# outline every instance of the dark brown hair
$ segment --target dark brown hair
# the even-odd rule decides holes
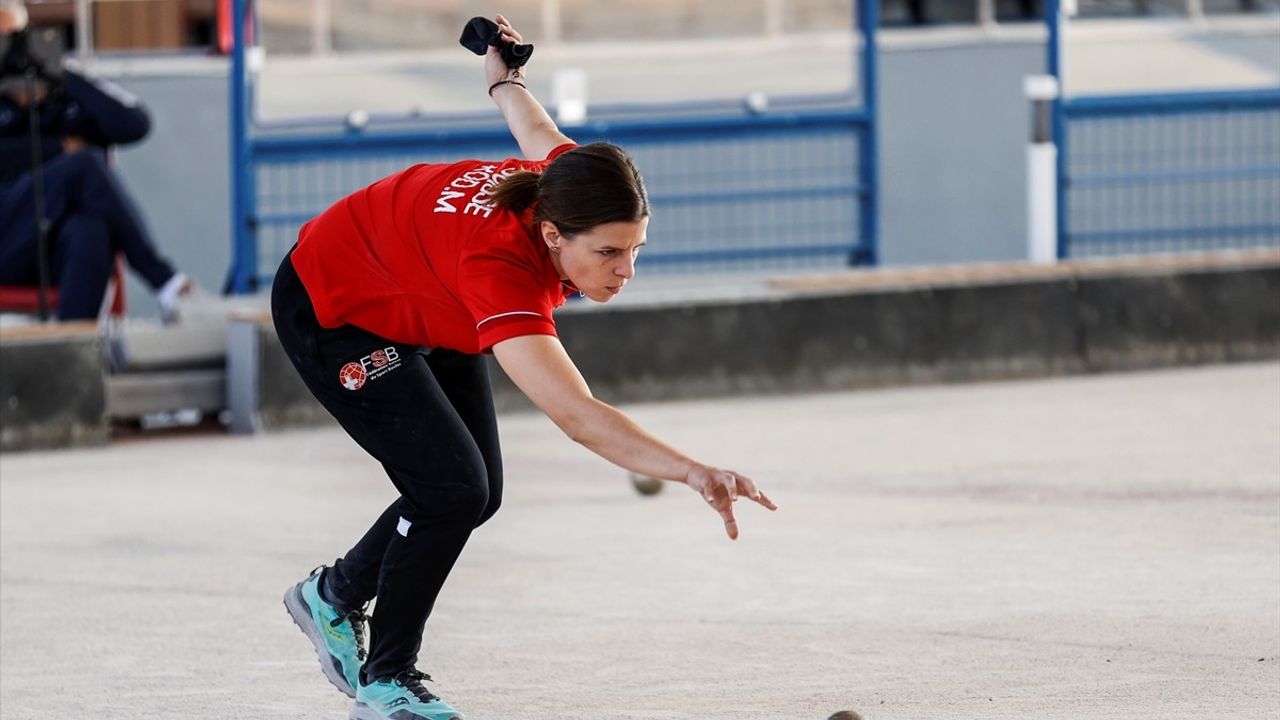
[[[503,180],[493,192],[492,201],[498,207],[517,212],[534,206],[534,222],[548,221],[553,222],[564,236],[572,236],[609,222],[633,222],[649,215],[649,204],[643,180],[630,157],[619,147],[609,143],[600,142],[581,146],[565,152],[554,159],[541,173],[519,172]]]

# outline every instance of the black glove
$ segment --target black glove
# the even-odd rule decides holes
[[[510,69],[516,69],[527,63],[534,49],[532,44],[519,44],[503,41],[499,25],[493,21],[483,17],[474,17],[466,25],[460,39],[460,44],[478,55],[485,55],[489,46],[498,47],[504,61]]]

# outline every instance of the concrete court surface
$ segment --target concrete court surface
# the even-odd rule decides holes
[[[694,455],[754,475],[783,506],[777,514],[742,506],[742,540],[730,544],[712,512],[682,486],[648,499],[635,495],[621,473],[565,439],[540,415],[504,417],[508,488],[503,511],[473,537],[429,624],[423,667],[470,720],[823,720],[835,709],[857,708],[870,720],[901,718],[1280,718],[1280,364],[1266,363],[1134,374],[802,396],[671,403],[629,408],[639,421]],[[309,645],[284,614],[279,597],[289,584],[345,549],[392,496],[377,467],[338,431],[326,429],[252,438],[195,433],[128,441],[100,450],[0,456],[0,716],[5,718],[343,719],[350,704],[323,680]]]

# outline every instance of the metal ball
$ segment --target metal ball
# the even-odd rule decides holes
[[[635,490],[640,494],[646,496],[652,496],[661,492],[665,484],[662,480],[630,472],[629,477]]]

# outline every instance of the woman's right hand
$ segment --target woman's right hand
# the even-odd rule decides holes
[[[741,497],[746,497],[772,511],[777,510],[777,506],[750,478],[735,472],[696,464],[686,475],[685,482],[692,489],[699,493],[708,504],[721,516],[730,539],[736,540],[739,533],[732,505]]]
[[[502,57],[498,47],[490,46],[485,54],[485,74],[487,85],[492,87],[495,83],[505,80],[514,80],[523,81],[524,75],[523,68],[510,69]],[[494,20],[499,26],[503,42],[519,44],[523,42],[521,35],[515,30],[504,16],[498,14]]]

